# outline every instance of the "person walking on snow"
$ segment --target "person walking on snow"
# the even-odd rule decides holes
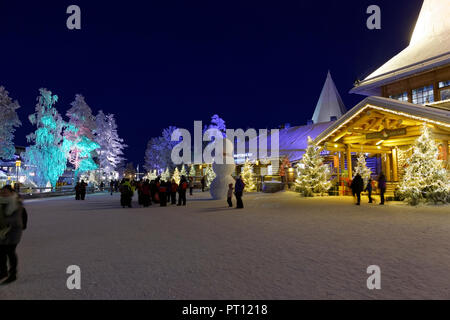
[[[364,182],[360,174],[358,172],[353,179],[352,184],[351,182],[351,187],[353,195],[357,197],[357,201],[356,205],[360,205],[361,197],[361,192],[363,191],[364,187]]]
[[[234,187],[233,189],[233,184],[231,183],[230,182],[229,187],[227,193],[227,202],[230,208],[233,207],[232,200],[233,191]]]
[[[0,224],[4,225],[0,227],[0,280],[7,279],[1,283],[4,285],[16,281],[17,277],[18,258],[16,252],[17,246],[20,242],[23,230],[25,230],[27,226],[27,222],[28,218],[27,213],[18,194],[9,186],[5,186],[0,191]],[[8,260],[9,262],[9,271],[8,268]],[[5,225],[7,226],[5,230]]]
[[[124,209],[127,205],[130,209],[132,207],[131,202],[132,204],[132,199],[134,192],[133,188],[129,180],[130,179],[124,179],[121,184],[120,186],[121,200],[120,198],[121,204],[121,205]]]
[[[372,194],[373,187],[372,186],[372,180],[370,177],[366,186],[365,191],[369,192],[368,193],[369,203],[373,203]]]
[[[245,184],[242,179],[241,176],[239,176],[235,183],[235,194],[237,205],[236,207],[237,209],[244,208],[242,199],[243,193],[245,186]]]
[[[205,190],[205,185],[206,181],[205,180],[205,176],[203,176],[201,180],[201,184],[202,192],[206,191]]]
[[[386,178],[383,172],[381,172],[378,179],[378,187],[380,191],[380,205],[384,205],[385,201],[385,199],[384,195],[386,191]]]
[[[178,184],[174,181],[176,180],[172,179],[171,186],[170,185],[170,190],[171,204],[174,205],[176,204],[176,195],[178,188]]]
[[[177,206],[181,206],[181,205],[185,206],[186,204],[186,194],[188,186],[188,183],[185,177],[186,176],[182,176],[180,182],[180,184],[178,188],[178,193],[179,193],[178,197],[178,202]]]

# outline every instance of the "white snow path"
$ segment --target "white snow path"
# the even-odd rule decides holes
[[[207,192],[188,197],[188,207],[160,207],[120,209],[118,195],[88,195],[84,202],[66,198],[47,199],[28,202],[29,226],[18,249],[20,268],[18,282],[8,286],[0,286],[0,299],[374,299],[450,299],[450,206],[413,208],[399,203],[391,203],[384,207],[365,203],[360,208],[354,205],[351,198],[323,198],[303,199],[297,194],[288,192],[273,194],[246,194],[244,198],[245,210],[228,209],[224,201],[207,200]],[[82,274],[82,289],[71,291],[66,288],[66,268],[71,264],[80,265]],[[368,290],[366,286],[366,267],[374,264],[380,266],[382,275],[381,290]]]

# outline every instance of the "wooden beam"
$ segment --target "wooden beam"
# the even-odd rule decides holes
[[[352,176],[352,164],[351,151],[350,146],[347,146],[347,151],[346,149],[347,155],[347,162],[348,176],[351,180]]]
[[[398,181],[398,163],[397,152],[397,148],[393,148],[392,151],[392,165],[393,177],[393,181]]]

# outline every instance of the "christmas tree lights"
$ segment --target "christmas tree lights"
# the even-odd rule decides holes
[[[399,193],[410,205],[416,205],[422,202],[435,203],[433,204],[450,202],[450,193],[449,172],[444,168],[441,160],[438,160],[439,152],[437,145],[432,137],[428,128],[424,125],[422,135],[416,141],[412,147],[412,154],[407,161],[407,166],[404,173],[403,179],[400,185]]]
[[[256,191],[256,185],[255,178],[253,170],[253,165],[247,158],[241,172],[242,179],[245,184],[245,191],[248,192]]]
[[[364,183],[366,186],[368,182],[371,177],[372,171],[367,167],[366,163],[366,159],[364,153],[363,154],[362,152],[358,154],[357,164],[354,169],[353,175],[353,179],[354,178],[358,172],[363,179]]]
[[[330,189],[331,183],[329,180],[330,174],[329,167],[323,163],[322,157],[320,156],[321,148],[314,145],[310,137],[308,137],[308,146],[304,155],[301,161],[297,166],[297,177],[295,184],[302,195],[306,197],[312,197],[316,193],[324,194]]]

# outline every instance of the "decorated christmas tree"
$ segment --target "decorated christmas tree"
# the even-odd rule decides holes
[[[324,194],[330,189],[331,183],[329,180],[330,174],[328,166],[324,164],[321,156],[320,155],[321,149],[314,145],[310,137],[308,137],[308,146],[304,155],[301,161],[297,166],[297,178],[295,182],[296,186],[303,196],[308,197],[312,197],[316,193]]]
[[[242,179],[245,184],[245,191],[248,192],[256,191],[256,184],[253,169],[253,165],[247,158],[241,172]]]
[[[146,174],[145,179],[148,179],[150,181],[155,180],[157,178],[157,174],[156,170],[152,170],[154,171],[150,171]]]
[[[196,175],[196,171],[194,165],[191,165],[189,173],[189,177],[195,177]]]
[[[180,178],[180,172],[177,167],[176,167],[173,174],[172,179],[175,180],[176,183],[179,184],[181,176]]]
[[[170,173],[168,168],[166,168],[166,169],[161,175],[161,180],[164,181],[169,181],[170,179]]]
[[[209,187],[214,179],[215,179],[216,175],[214,171],[211,166],[207,166],[206,171],[205,169],[206,182],[206,186]]]
[[[444,168],[441,160],[438,160],[439,152],[437,145],[432,137],[428,128],[424,126],[422,135],[417,139],[412,148],[412,154],[407,161],[407,166],[400,187],[400,194],[409,204],[416,205],[422,202],[435,203],[445,203],[450,201],[450,193],[449,172]]]
[[[363,179],[364,183],[364,185],[367,185],[368,181],[371,176],[371,170],[367,167],[364,152],[363,154],[362,152],[358,154],[357,164],[354,169],[353,176],[354,178],[358,172]]]
[[[186,177],[187,176],[187,172],[185,168],[185,165],[182,165],[182,168],[180,172],[180,176],[185,176]]]

